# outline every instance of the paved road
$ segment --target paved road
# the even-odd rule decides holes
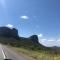
[[[1,44],[0,45],[0,60],[4,60],[6,58],[13,60],[27,60],[25,57],[21,56],[7,47]]]
[[[0,60],[3,60],[4,58],[2,51],[2,48],[0,44]]]

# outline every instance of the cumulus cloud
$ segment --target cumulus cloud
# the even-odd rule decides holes
[[[25,15],[26,16],[20,16],[21,19],[25,19],[25,20],[29,19],[29,17]]]
[[[13,26],[14,25],[10,24],[5,25],[10,28],[13,28]]]
[[[43,34],[39,34],[38,37],[43,37]]]

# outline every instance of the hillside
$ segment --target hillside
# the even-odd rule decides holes
[[[20,37],[18,34],[18,30],[14,28],[11,29],[7,27],[0,27],[0,43],[6,44],[17,47],[22,47],[34,50],[43,49],[41,48],[45,49],[46,47],[39,43],[38,40],[38,36],[37,35],[33,35],[27,38],[23,37]]]
[[[18,53],[22,53],[35,59],[36,60],[60,60],[60,47],[55,47],[57,46],[51,47],[47,47],[43,46],[40,42],[39,44],[38,37],[37,35],[33,35],[27,38],[19,36],[18,34],[18,30],[14,28],[11,29],[7,27],[0,27],[0,43],[7,45],[11,48],[17,51]]]
[[[13,29],[6,27],[0,27],[0,43],[9,45],[15,47],[21,47],[33,50],[53,50],[57,51],[57,48],[53,47],[47,47],[43,46],[40,42],[39,44],[38,37],[37,35],[33,35],[27,38],[19,36],[18,34],[18,30],[15,28],[11,28]],[[60,49],[59,46],[58,49]]]

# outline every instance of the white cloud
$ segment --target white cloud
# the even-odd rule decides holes
[[[38,37],[40,45],[41,44],[48,47],[57,46],[59,46],[60,48],[60,37],[59,39],[53,38],[46,39],[48,38],[45,39],[43,35],[44,34],[39,34]]]
[[[55,40],[51,39],[50,40],[46,39],[42,39],[44,38],[40,39],[40,41],[39,42],[43,45],[48,47],[57,46]]]
[[[25,15],[26,16],[20,16],[20,18],[25,19],[27,19],[25,20],[29,19],[29,17]]]
[[[60,41],[60,39],[59,39],[56,41]]]
[[[10,28],[13,28],[13,25],[9,24],[5,25]]]
[[[40,40],[46,41],[48,39],[42,39]]]
[[[56,40],[51,39],[47,41],[51,41],[51,42]]]
[[[43,34],[39,34],[38,37],[43,37]]]
[[[48,39],[42,39],[44,38],[38,40],[40,41],[38,42],[42,43],[46,41]]]

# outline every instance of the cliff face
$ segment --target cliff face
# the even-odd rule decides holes
[[[19,37],[18,34],[18,30],[14,28],[11,29],[7,27],[0,27],[0,36],[8,37],[12,37],[16,38]],[[20,40],[24,40],[27,41],[25,40],[32,41],[32,43],[38,43],[38,36],[37,35],[33,35],[28,38],[21,37],[23,38],[20,37]]]
[[[8,37],[12,37],[17,38],[18,36],[18,30],[14,28],[12,29],[11,29],[7,27],[0,27],[0,36]]]
[[[10,38],[8,37],[12,38],[10,37],[15,38],[21,40],[23,42],[25,42],[31,44],[38,44],[39,43],[38,40],[38,36],[37,35],[33,35],[28,38],[20,37],[18,35],[18,30],[14,28],[11,29],[7,27],[0,27],[0,36],[5,37],[6,37]]]
[[[34,43],[39,43],[38,40],[38,36],[36,35],[32,35],[32,36],[28,38]]]
[[[14,46],[20,47],[18,46],[23,47],[24,47],[34,50],[38,50],[39,49],[46,48],[44,46],[40,44],[38,40],[38,36],[37,35],[33,35],[27,38],[23,37],[19,37],[18,32],[18,30],[14,28],[11,29],[7,27],[0,27],[0,43],[7,44]]]

